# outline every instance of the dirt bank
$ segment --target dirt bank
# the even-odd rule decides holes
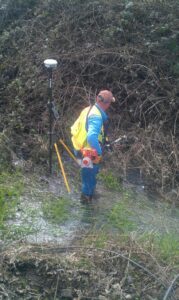
[[[163,295],[167,285],[166,279],[160,270],[158,270],[155,262],[149,262],[148,258],[144,255],[138,266],[127,260],[131,258],[125,255],[125,250],[113,249],[109,251],[86,248],[63,248],[44,245],[31,245],[19,244],[12,248],[1,253],[1,272],[0,295],[2,295],[2,299],[88,299],[97,299],[101,300],[114,299],[142,299],[146,300],[155,299],[161,299],[161,295]],[[150,270],[142,269],[141,264],[143,264]],[[154,272],[159,273],[155,278]]]

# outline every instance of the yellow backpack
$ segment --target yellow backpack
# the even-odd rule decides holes
[[[86,125],[86,118],[91,108],[90,106],[89,106],[82,110],[82,111],[80,115],[74,123],[71,128],[72,140],[73,145],[76,150],[80,150],[83,146],[85,142],[87,136]]]
[[[71,128],[72,140],[73,145],[76,150],[80,150],[81,149],[85,146],[86,147],[87,145],[88,147],[86,139],[87,139],[86,121],[88,117],[88,116],[92,115],[92,114],[101,116],[101,114],[98,108],[94,105],[95,106],[89,106],[82,110],[81,114],[80,115],[72,126]]]

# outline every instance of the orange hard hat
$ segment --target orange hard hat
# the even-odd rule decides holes
[[[100,99],[97,101],[100,101],[104,103],[116,102],[115,101],[115,99],[111,91],[107,90],[101,90],[97,96],[97,99]]]

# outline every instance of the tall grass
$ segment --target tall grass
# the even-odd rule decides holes
[[[110,171],[108,170],[107,172],[103,171],[98,175],[99,180],[101,180],[105,186],[107,188],[114,191],[122,191],[122,187],[121,183],[117,177]]]
[[[68,199],[61,197],[56,197],[53,195],[47,195],[49,196],[45,199],[44,199],[42,207],[45,218],[46,216],[51,222],[55,223],[61,223],[65,221],[69,218],[69,211],[70,203],[69,199]]]
[[[4,221],[11,217],[12,215],[15,211],[19,198],[22,193],[24,185],[22,175],[19,173],[9,174],[11,173],[1,173],[0,176],[0,227],[4,227]]]

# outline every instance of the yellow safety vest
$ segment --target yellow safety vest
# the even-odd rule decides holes
[[[71,128],[72,140],[73,145],[75,149],[75,150],[79,150],[83,148],[84,147],[89,147],[90,149],[90,145],[87,142],[87,134],[86,125],[87,117],[91,116],[92,115],[96,115],[102,117],[100,110],[99,110],[95,105],[91,107],[89,106],[82,110],[81,114],[80,115],[72,126]],[[104,133],[104,129],[102,125],[102,129],[101,132],[98,137],[98,139],[101,143],[103,141]]]

